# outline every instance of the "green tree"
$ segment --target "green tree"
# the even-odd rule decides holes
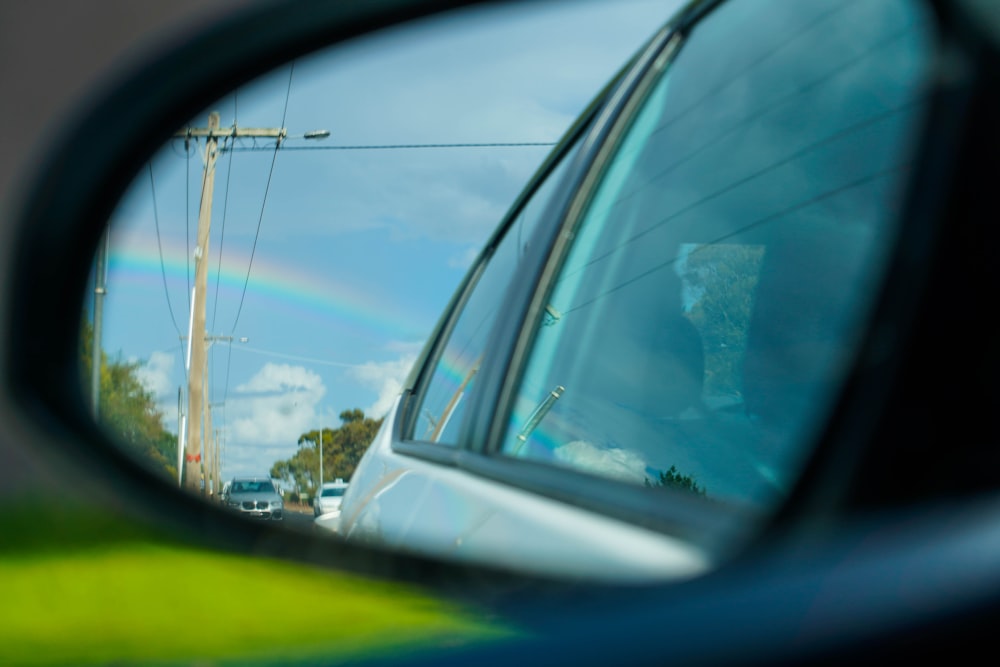
[[[681,474],[673,464],[667,471],[661,471],[656,478],[651,482],[647,479],[646,486],[676,489],[691,492],[701,496],[705,496],[706,492],[705,488],[697,483],[693,476]]]
[[[338,428],[325,427],[304,433],[298,439],[298,450],[290,459],[275,462],[270,471],[273,478],[292,481],[296,489],[299,489],[312,496],[319,485],[319,454],[320,436],[322,432],[323,458],[323,473],[325,480],[340,478],[348,481],[382,424],[383,420],[366,417],[362,410],[356,408],[341,412],[339,417],[342,423]]]
[[[764,250],[760,246],[728,244],[707,244],[699,246],[687,255],[682,276],[687,286],[698,297],[687,315],[701,335],[705,352],[705,395],[742,394],[741,372],[746,346],[746,338]]]
[[[155,397],[142,383],[138,375],[143,363],[138,361],[129,362],[122,359],[120,354],[113,360],[102,350],[100,361],[99,396],[98,405],[98,423],[110,433],[126,451],[153,468],[175,479],[177,474],[176,461],[177,448],[176,435],[167,431],[163,424],[163,414],[156,408]],[[91,385],[93,328],[89,321],[84,320],[80,338],[81,373],[83,381],[83,395],[89,405],[92,400],[92,389]]]

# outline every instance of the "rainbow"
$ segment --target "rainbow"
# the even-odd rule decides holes
[[[362,290],[360,285],[338,282],[300,265],[275,262],[259,255],[255,256],[246,290],[248,302],[266,299],[269,308],[297,315],[305,319],[345,326],[368,335],[374,334],[393,340],[425,339],[433,324],[426,316],[406,312],[396,306],[387,308]],[[183,242],[163,238],[163,263],[154,237],[140,241],[130,239],[127,244],[112,245],[108,261],[108,282],[155,288],[157,297],[162,299],[164,270],[176,313],[178,301],[183,304],[181,312],[186,309],[189,265]],[[231,327],[247,276],[246,270],[248,258],[225,258],[219,274],[217,249],[211,256],[209,267],[209,298],[213,300],[218,282],[220,303],[230,304],[225,310],[219,308],[219,330]],[[211,300],[208,310],[209,321],[212,316]],[[193,274],[193,261],[189,267]]]

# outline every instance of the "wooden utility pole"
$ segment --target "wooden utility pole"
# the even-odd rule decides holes
[[[286,135],[285,128],[219,128],[220,117],[218,112],[209,113],[207,128],[188,128],[179,132],[175,136],[187,139],[205,137],[204,174],[199,213],[197,244],[195,251],[195,283],[192,302],[188,392],[189,402],[184,470],[184,487],[196,493],[202,492],[202,432],[204,416],[204,395],[207,355],[206,317],[207,277],[212,206],[216,163],[218,158],[220,138],[252,137],[273,138],[280,142]],[[204,492],[208,493],[210,468],[206,459]],[[205,430],[206,442],[211,438],[211,431]],[[208,430],[211,424],[205,420]]]
[[[188,381],[189,403],[185,460],[185,487],[194,492],[201,492],[201,458],[202,412],[204,380],[206,362],[205,325],[208,256],[215,171],[218,153],[218,137],[210,134],[206,139],[204,175],[200,204],[195,259],[195,284],[192,303],[192,333],[190,341],[190,365]],[[218,130],[220,117],[217,111],[209,114],[208,127],[209,132]]]

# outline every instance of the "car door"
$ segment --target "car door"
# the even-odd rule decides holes
[[[703,572],[751,539],[790,497],[836,396],[847,379],[899,230],[897,213],[925,107],[923,93],[929,74],[929,15],[910,2],[813,2],[795,5],[730,2],[689,16],[690,26],[665,28],[587,114],[509,215],[456,296],[411,383],[355,474],[341,517],[344,536],[486,563],[497,548],[514,549],[520,566],[546,573],[576,573],[613,578],[686,577]]]
[[[460,462],[483,456],[475,442],[461,436],[471,398],[480,386],[477,376],[487,358],[497,321],[508,312],[501,306],[512,285],[529,278],[545,251],[545,238],[571,194],[573,179],[582,173],[593,149],[584,146],[593,135],[597,113],[605,107],[598,103],[581,119],[542,169],[484,250],[444,316],[424,355],[425,363],[414,370],[407,394],[398,402],[357,469],[344,496],[339,532],[349,539],[383,543],[417,551],[440,552],[442,544],[452,557],[487,563],[497,549],[518,544],[520,566],[541,573],[565,572],[568,561],[577,575],[627,571],[635,578],[674,576],[702,571],[705,563],[701,552],[664,535],[642,530],[539,495],[526,494],[505,484],[464,470]],[[615,535],[614,543],[631,545],[627,551],[609,547],[608,534]]]

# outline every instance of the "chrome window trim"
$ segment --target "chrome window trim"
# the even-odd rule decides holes
[[[510,368],[523,368],[526,352],[530,350],[530,328],[524,325],[537,319],[544,290],[572,236],[572,232],[618,143],[653,84],[678,51],[684,36],[669,24],[656,34],[616,81],[578,132],[564,141],[522,195],[493,236],[460,291],[436,334],[432,351],[426,355],[414,390],[406,390],[399,406],[391,444],[392,452],[444,465],[651,530],[680,535],[698,545],[713,549],[738,543],[751,522],[740,512],[705,512],[707,501],[678,492],[663,491],[671,496],[671,503],[657,502],[665,496],[650,494],[648,489],[534,461],[516,460],[491,454],[506,420],[495,418],[500,392],[514,392],[518,381],[507,376]],[[492,252],[526,203],[576,141],[582,142],[574,161],[548,206],[546,215],[554,222],[540,225],[529,247],[533,249],[524,274],[509,289],[488,346],[498,352],[488,357],[479,373],[478,383],[460,431],[458,447],[409,439],[422,395],[448,337]],[[698,529],[707,520],[719,529],[707,531]],[[528,311],[522,306],[531,299]],[[588,493],[579,492],[583,484]]]

